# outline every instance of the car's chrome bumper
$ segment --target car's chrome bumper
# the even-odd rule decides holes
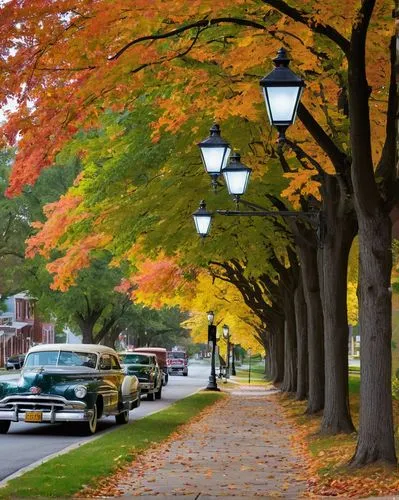
[[[32,395],[13,395],[3,398],[0,402],[0,420],[6,420],[14,422],[25,421],[25,417],[26,413],[31,411],[40,412],[41,416],[40,422],[51,423],[75,421],[80,422],[89,420],[93,414],[93,410],[88,410],[84,401],[70,401],[60,396],[52,396],[42,395],[38,396]],[[36,423],[31,421],[28,423]]]
[[[154,388],[154,383],[139,382],[139,386],[143,392],[143,390],[153,390]]]
[[[91,409],[84,412],[78,411],[44,411],[36,410],[41,412],[41,419],[39,423],[43,422],[46,423],[68,422],[72,421],[79,422],[87,421],[91,418],[93,413]],[[14,422],[21,422],[25,421],[25,411],[18,411],[0,410],[0,420],[6,420]],[[37,423],[30,421],[26,423]]]

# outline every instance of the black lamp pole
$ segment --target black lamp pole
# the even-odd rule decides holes
[[[230,336],[228,336],[227,341],[227,367],[226,378],[229,378],[230,376]]]
[[[230,374],[230,333],[228,325],[224,324],[226,325],[223,325],[223,336],[226,341],[227,346],[227,350],[226,369],[226,378],[229,378]]]
[[[252,353],[251,349],[248,349],[249,364],[248,379],[248,384],[252,383],[251,382],[251,359]]]
[[[232,356],[231,371],[232,376],[236,376],[235,361],[235,345],[233,342],[231,345]]]
[[[211,310],[208,314],[208,342],[212,342],[211,366],[211,373],[209,378],[209,382],[205,390],[220,391],[217,385],[216,376],[216,362],[215,364],[216,346],[217,339],[216,336],[216,327],[213,323],[214,318],[214,314]]]

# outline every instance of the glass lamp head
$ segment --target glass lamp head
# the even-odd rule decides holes
[[[212,218],[212,214],[206,210],[206,204],[204,200],[202,200],[199,205],[199,209],[192,214],[196,229],[197,232],[200,237],[204,238],[208,235],[210,228]]]
[[[228,189],[229,194],[238,197],[244,194],[246,190],[248,182],[252,169],[248,167],[241,163],[241,158],[239,153],[234,153],[228,165],[224,168],[222,172]]]
[[[290,60],[287,56],[285,49],[281,48],[273,60],[275,67],[270,73],[260,80],[260,84],[262,87],[267,111],[270,122],[273,126],[280,127],[287,127],[294,123],[296,116],[299,103],[305,85],[304,81],[288,68]]]
[[[224,324],[226,325],[223,325],[223,337],[226,339],[228,339],[229,335],[229,329],[228,325]]]
[[[216,176],[220,175],[222,169],[227,163],[231,150],[229,143],[222,138],[220,134],[220,128],[218,124],[214,124],[210,130],[210,135],[204,140],[198,143],[201,153],[202,160],[207,173],[213,176]]]

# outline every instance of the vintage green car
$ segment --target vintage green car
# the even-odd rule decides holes
[[[104,416],[114,415],[118,424],[128,423],[130,410],[140,405],[140,387],[136,376],[126,376],[121,368],[117,354],[114,350],[106,346],[86,344],[48,344],[32,347],[27,354],[22,371],[18,379],[0,382],[0,433],[6,433],[12,422],[47,423],[70,422],[79,423],[80,428],[89,434],[96,433],[98,419]]]
[[[161,399],[163,380],[163,373],[158,364],[156,355],[152,353],[134,352],[127,351],[118,353],[124,370],[127,375],[137,375],[141,392],[147,394],[147,400],[153,401],[156,399]]]

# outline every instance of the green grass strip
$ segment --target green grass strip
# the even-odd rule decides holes
[[[255,383],[261,382],[265,382],[265,380],[264,365],[256,365],[253,367],[251,367],[251,382]],[[249,378],[249,372],[248,368],[245,369],[239,368],[237,369],[236,370],[236,375],[240,380],[240,382],[244,382],[247,383]]]
[[[118,467],[134,459],[136,455],[142,452],[154,444],[164,441],[168,436],[201,412],[205,408],[222,398],[225,394],[209,392],[201,392],[179,401],[165,409],[107,434],[96,440],[49,461],[11,481],[4,488],[0,488],[0,499],[31,497],[69,497],[79,491],[86,486],[93,486],[99,478],[112,474]]]

